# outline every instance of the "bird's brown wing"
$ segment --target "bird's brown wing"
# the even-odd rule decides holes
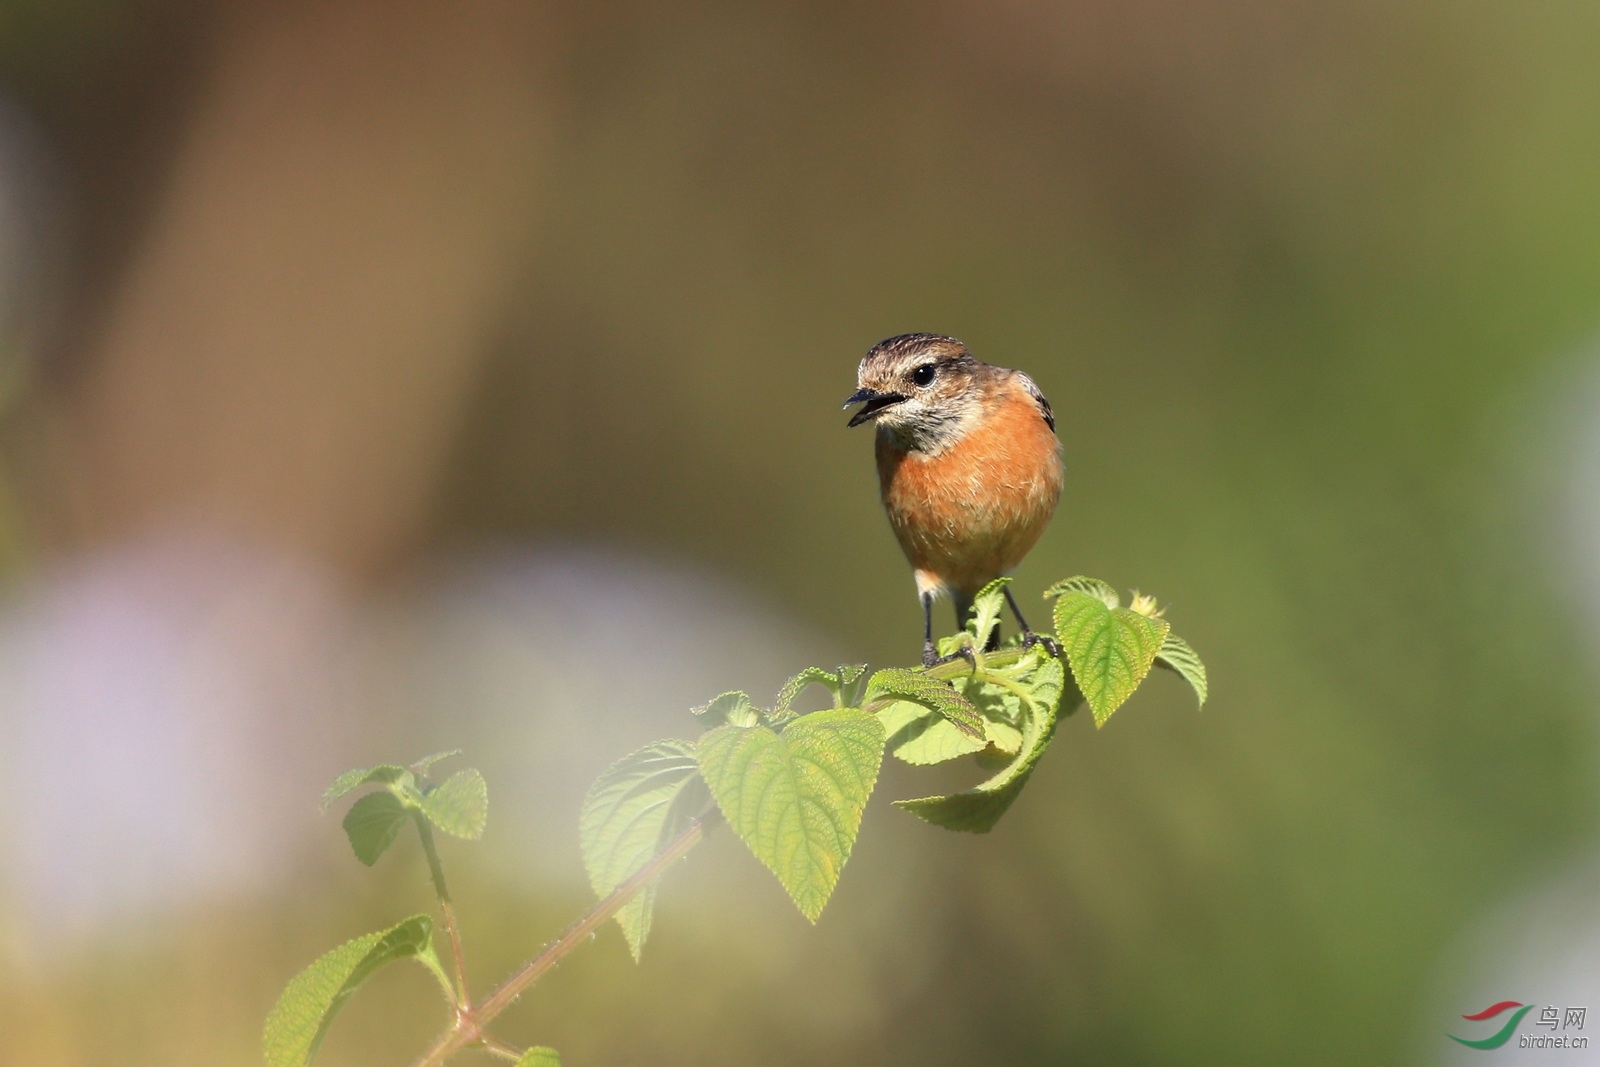
[[[1014,371],[1016,378],[1037,404],[1044,420],[1053,432],[1055,429],[1055,421],[1051,405],[1037,385],[1026,373],[1019,371]]]

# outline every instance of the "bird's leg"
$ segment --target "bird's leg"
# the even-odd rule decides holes
[[[970,646],[964,646],[953,654],[942,657],[938,656],[936,645],[933,638],[932,613],[933,594],[924,592],[921,597],[925,619],[925,639],[922,658],[924,668],[930,668],[959,659],[966,659],[976,670],[976,661]]]
[[[1062,653],[1060,646],[1053,638],[1033,632],[1022,614],[1016,600],[1009,587],[1004,588],[1004,595],[1015,617],[1023,635],[1023,648],[1029,648],[1041,643],[1053,658],[1060,658]]]

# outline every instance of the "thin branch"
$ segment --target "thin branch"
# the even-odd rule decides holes
[[[479,1042],[482,1047],[491,1053],[514,1062],[521,1059],[522,1051],[513,1046],[486,1035],[480,1035]]]
[[[975,651],[974,660],[970,663],[964,659],[955,659],[921,671],[925,676],[949,682],[964,675],[979,676],[986,681],[996,681],[1021,694],[1021,690],[999,676],[993,674],[986,668],[1010,666],[1019,660],[1026,650],[1015,648],[1007,648],[988,652]],[[862,710],[875,714],[905,698],[897,696],[889,696],[863,704]]]
[[[464,952],[459,925],[444,877],[443,868],[434,841],[431,828],[425,816],[418,812],[414,815],[434,886],[451,946],[456,988],[456,1007],[459,1014],[471,1012],[471,1004],[465,976]]]
[[[646,865],[620,885],[539,954],[509,978],[474,1011],[460,1013],[456,1026],[446,1033],[415,1063],[414,1067],[441,1067],[452,1054],[468,1046],[482,1041],[484,1028],[515,1001],[534,983],[620,910],[670,866],[691,850],[720,819],[720,813],[713,809],[692,823]]]

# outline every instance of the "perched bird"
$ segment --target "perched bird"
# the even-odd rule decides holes
[[[964,626],[975,595],[989,582],[1015,568],[1041,536],[1057,505],[1064,478],[1052,407],[1025,373],[980,362],[959,339],[919,332],[893,337],[874,346],[859,364],[858,389],[844,404],[864,404],[849,420],[850,427],[877,422],[876,454],[882,500],[895,536],[912,566],[925,617],[924,665],[939,663],[933,639],[932,602],[942,593],[952,596],[959,626]],[[1055,644],[1031,632],[1008,588],[1006,598],[1028,643]]]

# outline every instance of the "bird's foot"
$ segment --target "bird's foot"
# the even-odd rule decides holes
[[[1058,659],[1062,658],[1062,650],[1059,644],[1051,637],[1028,630],[1024,630],[1022,646],[1024,650],[1031,648],[1037,645],[1042,645],[1052,658]]]

